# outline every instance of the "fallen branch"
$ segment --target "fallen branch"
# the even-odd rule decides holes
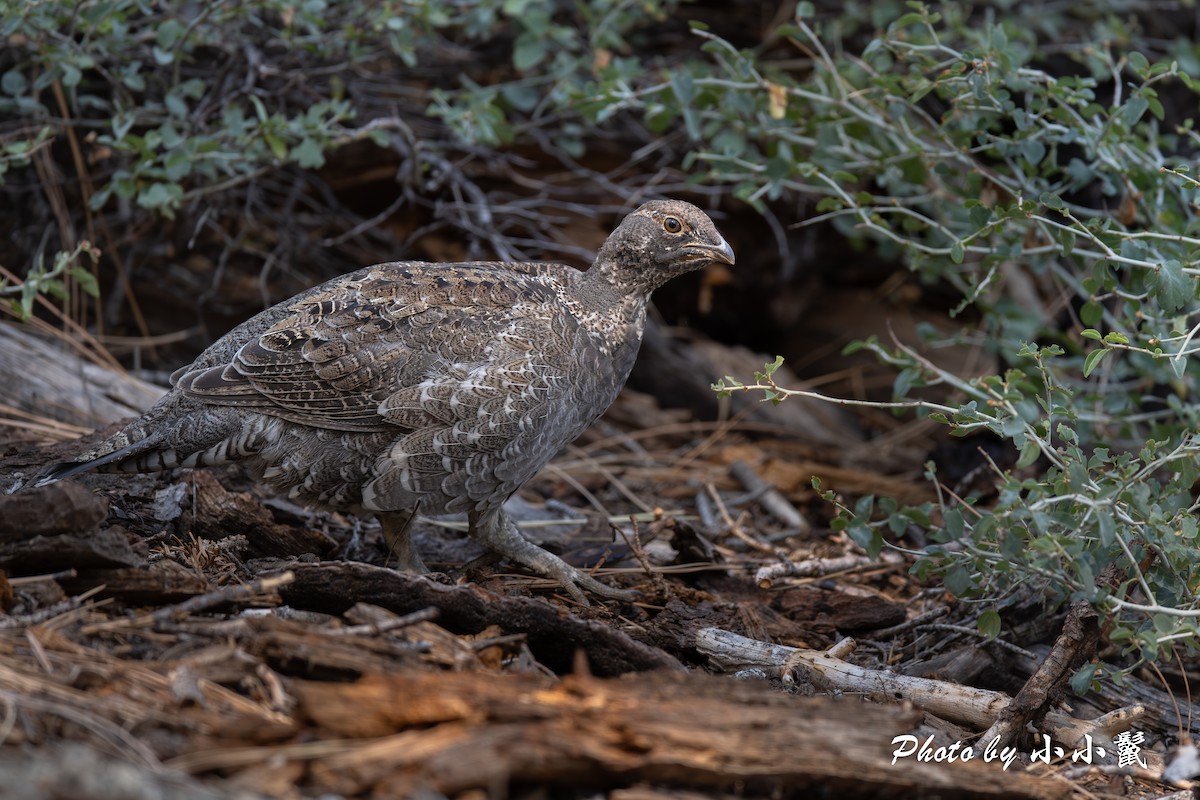
[[[1007,707],[1001,713],[983,736],[985,742],[997,737],[1001,745],[1009,743],[1031,722],[1036,722],[1036,717],[1052,700],[1052,694],[1060,689],[1086,660],[1094,656],[1099,633],[1097,614],[1090,604],[1081,600],[1073,606],[1065,621],[1062,634],[1057,638],[1051,651]]]
[[[853,553],[833,558],[821,559],[810,559],[799,562],[785,560],[762,567],[755,573],[755,582],[763,589],[770,588],[777,579],[784,577],[817,577],[845,571],[884,566],[899,566],[904,564],[904,557],[893,551],[884,551],[875,560],[865,555]]]
[[[805,682],[823,691],[858,694],[879,702],[908,702],[932,715],[978,730],[988,730],[1013,701],[1005,693],[860,667],[838,658],[854,651],[855,642],[845,638],[828,651],[805,650],[753,640],[718,628],[704,628],[696,634],[697,649],[707,656],[714,666],[725,671],[760,670],[770,677],[779,677],[786,682]],[[1112,738],[1146,713],[1143,706],[1133,705],[1091,720],[1077,719],[1058,709],[1047,711],[1039,730],[1069,748],[1102,747],[1108,752],[1118,752]],[[1151,763],[1147,775],[1156,779],[1162,768],[1162,758],[1144,749],[1141,754]]]

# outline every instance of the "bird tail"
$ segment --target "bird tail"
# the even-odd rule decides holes
[[[51,466],[43,472],[33,486],[40,487],[90,471],[118,465],[140,456],[147,456],[152,459],[162,440],[162,435],[152,435],[109,453],[96,456],[88,454],[78,460],[58,463]],[[151,464],[142,465],[141,469],[153,469]],[[111,471],[120,471],[119,467]],[[163,464],[159,468],[169,465]],[[158,460],[163,460],[160,455]]]

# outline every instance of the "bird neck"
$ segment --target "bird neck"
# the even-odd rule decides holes
[[[579,291],[575,294],[576,307],[572,309],[581,326],[595,336],[598,341],[613,342],[623,339],[623,335],[614,336],[615,331],[634,332],[640,342],[640,334],[645,321],[649,292],[615,282],[612,274],[602,268],[602,263],[598,261],[593,267],[580,275]]]
[[[634,270],[621,269],[618,264],[598,258],[591,268],[582,273],[579,294],[589,308],[601,313],[622,315],[640,307],[644,308],[654,287],[642,285],[635,277],[638,273]]]

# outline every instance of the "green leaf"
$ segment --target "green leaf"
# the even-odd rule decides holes
[[[1076,242],[1076,236],[1074,232],[1070,230],[1061,230],[1059,233],[1061,251],[1064,258],[1070,256],[1074,250]]]
[[[0,88],[7,94],[14,97],[19,97],[25,94],[28,90],[28,81],[22,73],[15,70],[9,70],[0,77]]]
[[[61,67],[63,75],[62,80],[63,85],[69,88],[77,86],[81,80],[82,74],[79,68],[73,64],[69,63],[63,63]]]
[[[99,297],[99,287],[95,276],[85,268],[77,266],[72,268],[69,273],[81,290],[92,297]]]
[[[251,94],[250,99],[255,109],[256,115],[261,123],[265,124],[268,120],[269,116],[266,108],[263,102],[257,95]]]
[[[285,160],[288,155],[288,148],[285,142],[276,134],[269,132],[263,132],[264,139],[275,157],[280,160]]]
[[[1195,279],[1183,272],[1183,264],[1177,260],[1168,260],[1159,267],[1157,292],[1160,303],[1167,312],[1172,312],[1178,310],[1190,301],[1195,293]]]
[[[1088,377],[1095,369],[1100,362],[1111,351],[1107,348],[1102,347],[1092,350],[1085,359],[1083,370],[1084,377]]]
[[[1081,331],[1082,338],[1090,339],[1100,341],[1102,337],[1099,331],[1092,328],[1086,328]]]
[[[1111,511],[1104,509],[1099,509],[1096,516],[1098,525],[1099,536],[1101,545],[1105,548],[1110,548],[1115,542],[1117,534],[1115,520]]]
[[[192,165],[192,158],[187,152],[182,149],[175,149],[168,154],[164,161],[164,170],[167,178],[174,182],[177,182],[188,175],[191,171]]]
[[[1060,210],[1064,208],[1064,204],[1062,200],[1058,195],[1046,192],[1041,194],[1039,199],[1042,205],[1055,210]]]
[[[955,242],[951,245],[949,254],[952,262],[956,264],[961,264],[964,259],[964,246],[961,240]]]
[[[1080,310],[1080,320],[1090,328],[1099,324],[1103,318],[1104,308],[1101,304],[1093,300],[1085,303]],[[1100,337],[1097,332],[1094,338],[1099,339]]]
[[[854,542],[867,551],[869,558],[875,559],[881,551],[883,546],[883,536],[877,529],[861,524],[852,524],[845,530]]]
[[[547,53],[546,45],[548,44],[547,40],[528,32],[519,35],[514,45],[513,58],[513,67],[519,71],[524,72],[534,67],[544,59]]]
[[[1093,662],[1085,665],[1077,671],[1070,681],[1071,688],[1077,696],[1081,697],[1087,694],[1091,688],[1096,675],[1102,665],[1098,662]]]
[[[1149,107],[1149,102],[1143,97],[1139,95],[1134,95],[1121,107],[1114,116],[1114,118],[1124,124],[1125,127],[1132,128],[1141,118]]]
[[[977,623],[977,627],[980,633],[989,640],[995,640],[1001,631],[1002,624],[1000,616],[996,610],[988,609],[979,616]]]
[[[943,580],[944,585],[949,592],[958,597],[968,596],[975,584],[974,576],[970,571],[961,566],[955,566],[948,571]]]
[[[325,158],[321,146],[311,138],[305,137],[298,146],[291,148],[290,157],[301,167],[307,169],[317,169],[325,165]]]
[[[1037,460],[1041,453],[1038,442],[1032,437],[1027,437],[1025,443],[1021,448],[1018,459],[1015,465],[1015,469],[1023,469],[1030,466]]]
[[[176,44],[183,33],[186,29],[183,23],[175,19],[167,17],[162,23],[158,25],[156,32],[156,40],[159,47],[165,50],[172,49]]]
[[[700,140],[702,136],[695,108],[695,98],[696,94],[695,85],[692,75],[685,71],[676,71],[671,78],[670,84],[684,118],[684,123],[687,128],[689,137],[694,140]]]
[[[889,33],[894,33],[912,25],[922,25],[925,21],[925,15],[920,13],[908,13],[895,20],[888,28]]]
[[[169,217],[171,208],[182,196],[182,187],[177,184],[154,183],[138,193],[137,202],[140,207],[161,211]]]
[[[186,100],[180,93],[174,92],[169,92],[164,98],[164,102],[168,110],[173,117],[186,118],[190,112]]]

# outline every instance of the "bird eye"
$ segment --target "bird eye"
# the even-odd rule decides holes
[[[677,217],[669,216],[663,220],[663,227],[668,233],[675,234],[680,233],[683,229],[683,224]]]

